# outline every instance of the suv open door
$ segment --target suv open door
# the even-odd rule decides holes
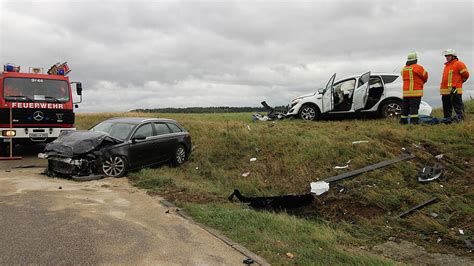
[[[370,72],[365,72],[358,80],[358,87],[355,89],[353,97],[353,110],[356,111],[360,110],[364,108],[366,104],[368,96],[369,83],[370,77]]]
[[[331,111],[333,108],[333,101],[332,103],[333,95],[333,85],[335,80],[336,74],[336,72],[329,80],[323,92],[322,101],[321,113],[325,113]]]

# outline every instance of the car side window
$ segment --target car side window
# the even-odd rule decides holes
[[[168,127],[170,128],[172,133],[175,133],[182,132],[182,129],[180,128],[176,125],[172,123],[167,123]]]
[[[141,135],[147,137],[147,138],[153,136],[153,129],[151,124],[149,123],[148,123],[139,127],[136,131],[134,135],[135,136]]]
[[[157,132],[157,135],[162,135],[171,133],[171,132],[168,126],[164,123],[154,123],[155,128]]]
[[[399,76],[397,75],[384,75],[383,77],[382,75],[383,82],[386,84],[394,82]]]

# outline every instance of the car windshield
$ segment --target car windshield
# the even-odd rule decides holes
[[[62,80],[35,79],[33,78],[5,78],[3,86],[4,88],[3,96],[6,101],[46,102],[58,102],[62,103],[70,101],[70,96],[68,84],[66,81]]]
[[[120,122],[106,121],[101,123],[100,123],[89,130],[93,131],[102,132],[107,134],[113,137],[121,140],[125,140],[130,134],[137,124],[132,123]]]

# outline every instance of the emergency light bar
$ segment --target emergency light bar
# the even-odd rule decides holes
[[[15,66],[14,64],[8,63],[4,65],[4,71],[7,72],[19,72],[20,70],[20,66]]]

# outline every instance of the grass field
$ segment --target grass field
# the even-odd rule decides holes
[[[447,125],[400,126],[395,120],[369,119],[308,122],[293,119],[275,122],[251,122],[251,113],[213,114],[145,114],[133,113],[111,114],[78,114],[76,127],[85,129],[104,119],[115,116],[143,116],[175,118],[191,133],[195,148],[188,163],[179,168],[164,166],[130,173],[130,180],[140,187],[148,189],[173,201],[197,220],[214,228],[275,264],[389,264],[393,262],[363,251],[377,244],[385,242],[390,237],[397,237],[417,243],[429,251],[471,256],[462,241],[473,237],[474,227],[474,139],[472,135],[474,131],[474,100],[466,104],[467,119],[463,123]],[[246,196],[264,196],[309,193],[311,182],[396,157],[402,153],[402,146],[412,151],[416,158],[335,183],[327,194],[319,196],[311,206],[288,213],[277,213],[253,210],[242,204],[228,202],[227,197],[236,187]],[[417,183],[416,172],[424,166],[439,163],[445,168],[444,178],[425,184]],[[397,214],[436,195],[440,201],[403,219],[397,218]],[[351,159],[349,169],[334,170],[335,165],[343,165]],[[355,140],[367,140],[367,143],[352,145]],[[441,160],[434,158],[439,154],[445,154]],[[250,176],[242,177],[243,172],[250,172]],[[248,160],[253,157],[258,158],[254,163]],[[464,229],[464,235],[459,234],[459,229]],[[439,214],[435,219],[429,213]],[[289,251],[295,258],[287,257]],[[438,109],[434,115],[441,116]]]

